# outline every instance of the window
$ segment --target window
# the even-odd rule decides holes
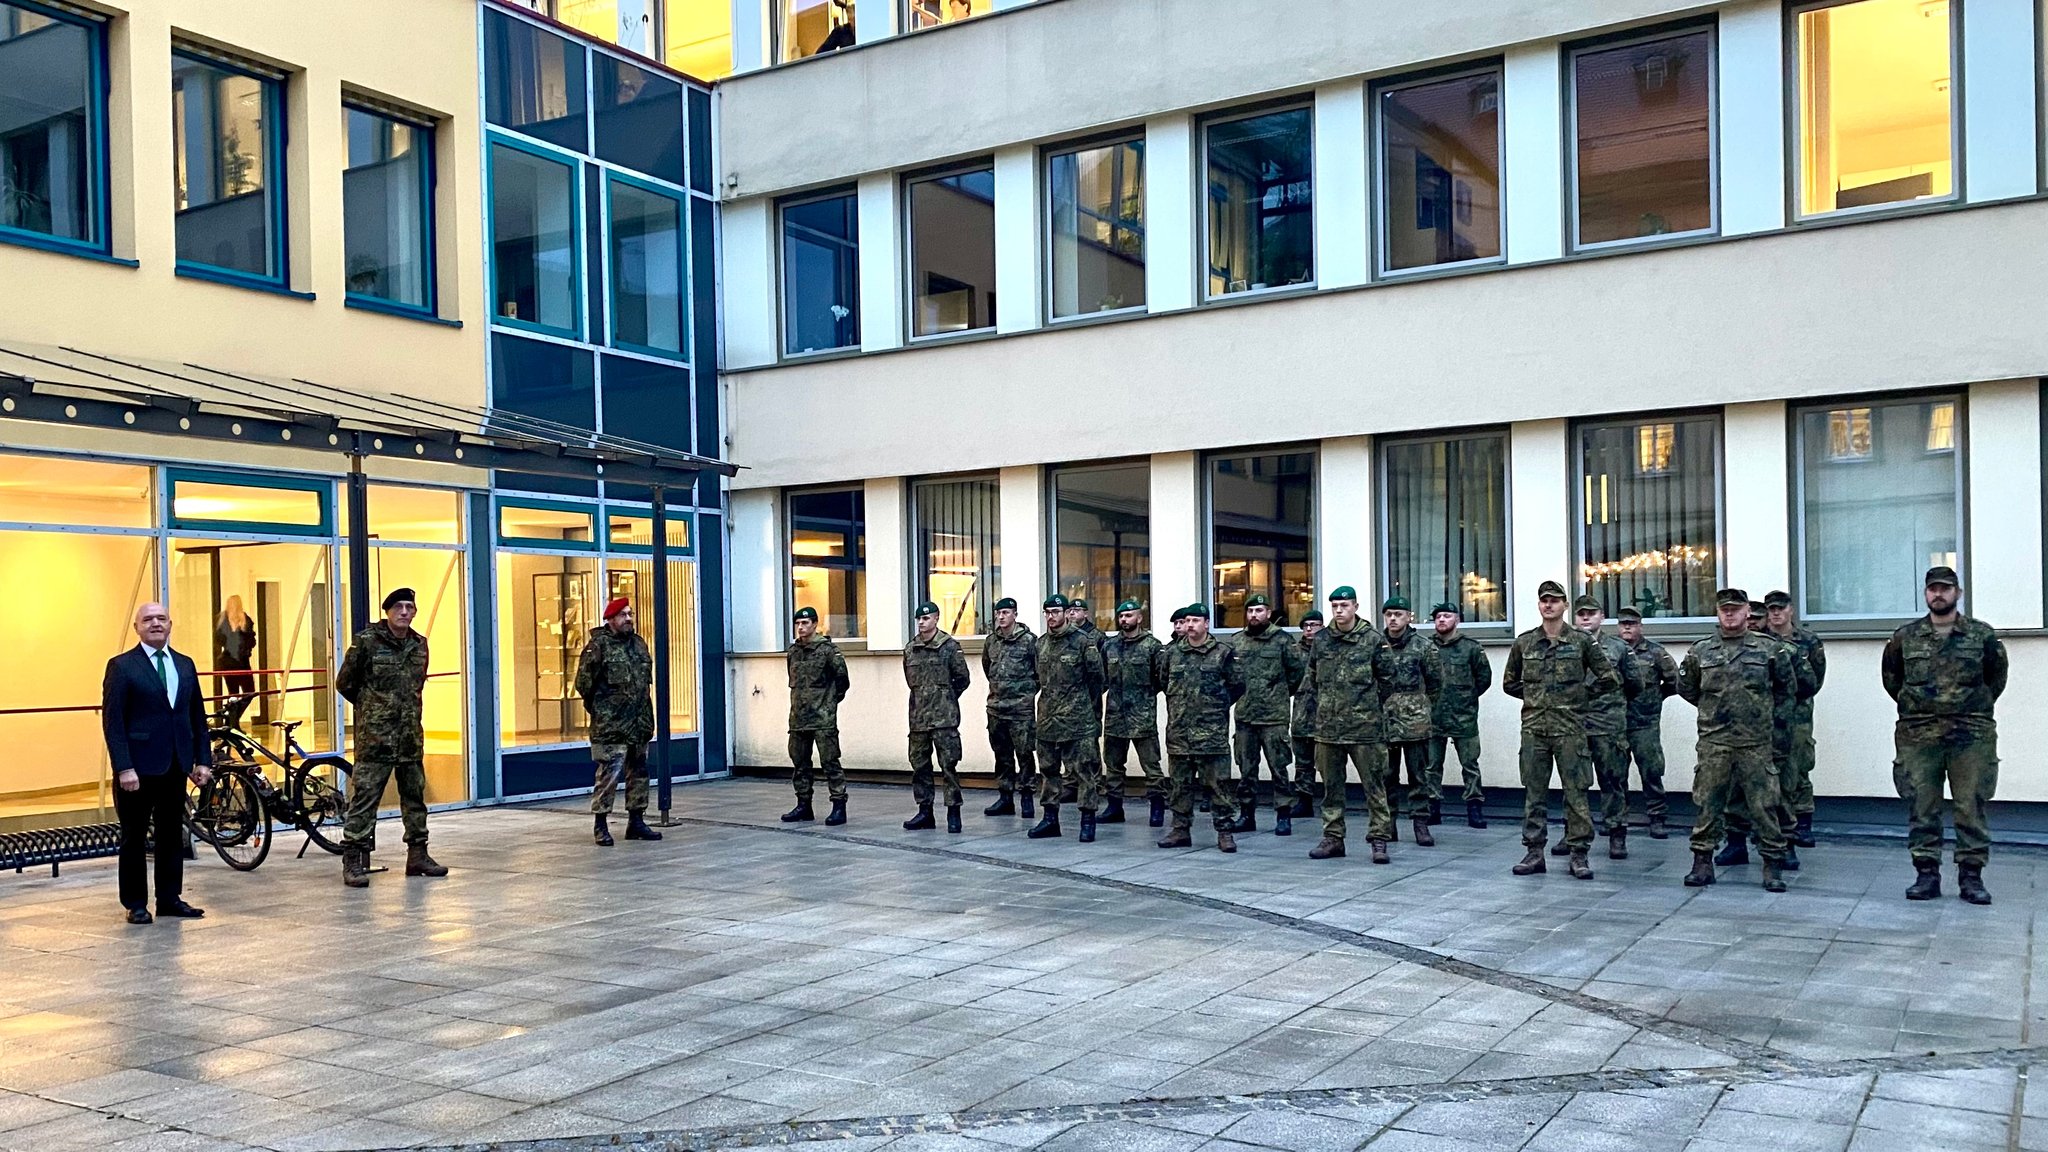
[[[588,147],[587,98],[584,49],[569,39],[488,7],[483,9],[486,116],[491,123],[582,152]]]
[[[173,473],[170,482],[170,525],[175,528],[262,531],[298,535],[332,535],[331,484],[320,480],[292,480],[252,477],[226,477],[218,473],[182,474]]]
[[[689,451],[692,445],[691,371],[683,366],[633,357],[607,354],[600,357],[605,429],[635,440]],[[612,484],[607,491],[617,497],[623,485]]]
[[[681,221],[682,206],[675,197],[614,175],[608,181],[610,204],[610,268],[613,341],[618,346],[680,356],[687,333],[683,312],[684,284],[684,238]]]
[[[14,232],[105,250],[107,240],[103,216],[107,185],[101,162],[105,140],[104,26],[100,22],[17,2],[0,2],[0,234]]]
[[[282,158],[283,150],[282,81],[184,52],[174,52],[172,72],[172,98],[177,257],[180,263],[281,283],[284,279]]]
[[[462,543],[462,497],[454,490],[371,484],[367,492],[367,535],[374,542],[458,545]],[[337,500],[338,536],[347,537],[350,531],[346,500]]]
[[[1799,212],[1806,216],[1951,196],[1954,190],[1955,121],[1953,4],[1945,0],[1855,0],[1800,10],[1796,16],[1795,83],[1797,94]]]
[[[1212,609],[1219,627],[1241,627],[1244,622],[1244,602],[1254,593],[1266,594],[1280,620],[1294,621],[1316,604],[1314,556],[1314,476],[1316,456],[1310,451],[1212,457],[1209,462],[1210,555],[1212,570]],[[1335,575],[1334,581],[1356,580],[1351,576]]]
[[[1707,232],[1715,227],[1715,178],[1713,153],[1714,33],[1706,27],[1682,32],[1578,50],[1571,55],[1574,147],[1575,244],[1585,247],[1664,235]]]
[[[383,524],[385,540],[432,536],[442,547],[372,545],[369,556],[372,613],[385,591],[402,586],[415,589],[418,612],[413,625],[430,639],[431,661],[421,698],[426,796],[428,804],[459,802],[470,799],[470,761],[466,756],[471,698],[467,678],[469,616],[466,609],[467,571],[454,492],[372,486],[369,496],[370,527],[374,535]],[[353,757],[358,734],[352,712],[341,751]],[[342,562],[340,604],[349,604],[348,563]],[[395,781],[388,786],[380,808],[398,807]],[[393,533],[395,512],[409,521]],[[315,584],[315,597],[324,597],[326,589]],[[426,504],[430,498],[440,511],[430,511]]]
[[[348,162],[343,177],[346,275],[349,294],[426,312],[434,310],[432,127],[350,105],[343,110]]]
[[[596,510],[595,506],[576,504],[513,504],[508,502],[500,505],[498,511],[498,536],[502,542],[556,546],[567,544],[586,549],[594,549],[596,538]]]
[[[1498,433],[1460,437],[1388,442],[1382,451],[1382,487],[1386,592],[1407,597],[1420,613],[1441,600],[1459,604],[1465,620],[1474,624],[1505,623],[1508,619],[1508,517],[1506,471],[1507,439]]]
[[[855,15],[852,0],[777,0],[778,19],[777,60],[784,63],[851,46],[856,42],[854,21]]]
[[[1645,617],[1706,617],[1714,614],[1713,597],[1719,578],[1720,425],[1714,417],[1684,417],[1659,422],[1594,424],[1579,427],[1578,557],[1584,591],[1601,600],[1610,617],[1624,606],[1635,606]]]
[[[940,610],[940,627],[955,635],[985,634],[1000,581],[1000,552],[998,482],[992,478],[916,482],[913,486],[914,561],[919,565],[916,583],[917,599],[935,602]]]
[[[1919,579],[1928,566],[1957,564],[1962,530],[1962,461],[1955,449],[1959,400],[1952,396],[1875,401],[1852,406],[1816,406],[1798,411],[1799,553],[1802,613],[1807,616],[1911,617],[1923,611]]]
[[[993,0],[907,0],[907,14],[906,27],[912,32],[985,14],[991,10]]]
[[[566,743],[586,738],[588,714],[573,689],[578,659],[592,629],[598,625],[598,560],[597,556],[499,551],[496,557],[500,743],[506,748]]]
[[[1313,283],[1313,177],[1311,109],[1303,107],[1214,122],[1205,126],[1208,296],[1212,298],[1249,291]]]
[[[1149,466],[1144,464],[1062,469],[1053,475],[1056,554],[1055,591],[1068,597],[1086,597],[1098,627],[1106,631],[1115,631],[1115,605],[1126,598],[1149,604]]]
[[[789,545],[792,611],[809,606],[818,613],[821,631],[840,639],[865,636],[865,492],[860,488],[824,491],[794,492],[788,496]]]
[[[592,82],[595,130],[595,154],[600,158],[677,185],[684,184],[684,116],[681,83],[599,51],[594,53]]]
[[[995,229],[993,168],[986,166],[920,179],[908,182],[912,309],[912,336],[921,337],[993,328],[995,323]]]
[[[669,67],[705,81],[721,79],[733,72],[732,31],[732,6],[729,0],[666,0],[664,11],[665,60]]]
[[[1057,153],[1049,156],[1051,315],[1058,318],[1143,307],[1145,300],[1145,265],[1143,139],[1133,139]]]
[[[153,469],[147,466],[100,463],[47,457],[0,455],[0,523],[35,524],[143,529],[153,528]]]
[[[1377,91],[1382,269],[1391,272],[1501,258],[1502,252],[1502,124],[1500,112],[1501,72],[1497,66],[1465,74],[1394,86]]]
[[[556,331],[573,337],[579,334],[576,165],[496,140],[490,146],[490,203],[495,316],[501,321]]]
[[[782,211],[782,260],[784,352],[790,355],[853,347],[860,343],[857,196],[849,192],[784,204]]]
[[[596,429],[596,383],[592,353],[555,342],[524,338],[502,331],[492,333],[491,364],[494,408],[581,428]]]

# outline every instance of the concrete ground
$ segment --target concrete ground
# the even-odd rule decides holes
[[[1686,842],[1633,837],[1627,862],[1595,856],[1596,880],[1508,875],[1520,851],[1508,819],[1482,832],[1447,822],[1433,850],[1397,843],[1392,866],[1305,859],[1314,836],[1245,835],[1236,856],[1219,855],[1199,817],[1194,850],[1159,851],[1142,821],[1104,828],[1097,844],[1026,840],[1022,820],[979,816],[989,794],[969,794],[965,835],[902,831],[907,789],[855,788],[847,828],[780,825],[787,784],[734,780],[683,789],[665,842],[595,849],[574,803],[435,815],[434,851],[455,873],[438,882],[381,873],[366,893],[343,890],[333,856],[294,858],[296,832],[252,875],[202,859],[187,879],[206,920],[131,928],[119,919],[111,860],[0,879],[0,1147],[24,1152],[435,1147],[912,1150],[1475,1149],[2048,1149],[2048,1070],[2035,1090],[2035,924],[2042,918],[2048,853],[2001,850],[1986,873],[1993,907],[1957,901],[1904,902],[1912,872],[1899,842],[1823,840],[1783,896],[1761,892],[1755,866],[1727,870],[1715,888],[1683,889]],[[380,863],[403,862],[389,824]]]

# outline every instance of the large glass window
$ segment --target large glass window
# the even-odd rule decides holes
[[[1575,243],[1588,246],[1655,236],[1711,231],[1716,223],[1713,155],[1714,35],[1710,28],[1698,28],[1625,43],[1588,47],[1572,54],[1575,215]]]
[[[1212,122],[1205,127],[1206,172],[1207,294],[1211,297],[1309,283],[1314,282],[1312,112],[1304,107]]]
[[[600,623],[598,557],[501,551],[496,555],[500,742],[506,748],[573,742],[587,737],[587,712],[573,690],[577,661],[592,629]]]
[[[585,48],[567,38],[520,19],[485,7],[483,13],[486,112],[488,121],[580,152],[588,147]]]
[[[1602,601],[1610,617],[1624,606],[1635,606],[1645,617],[1706,617],[1714,614],[1713,597],[1720,576],[1720,423],[1714,416],[1685,416],[1639,422],[1588,424],[1578,428],[1578,557],[1584,590]]]
[[[326,543],[211,538],[194,534],[170,540],[170,610],[174,620],[185,622],[185,649],[201,668],[228,674],[205,677],[210,712],[219,711],[232,695],[252,695],[241,718],[245,731],[280,752],[284,743],[272,722],[299,721],[298,741],[314,752],[342,747],[330,672],[335,665],[337,612],[330,547]],[[232,646],[227,643],[239,620],[254,637]]]
[[[1133,139],[1057,153],[1049,156],[1051,311],[1057,318],[1143,307],[1145,300],[1145,265],[1143,139]]]
[[[1314,557],[1314,452],[1293,452],[1212,456],[1209,465],[1210,556],[1212,572],[1212,609],[1219,627],[1242,627],[1245,602],[1253,594],[1265,594],[1282,620],[1294,621],[1316,603]],[[1332,582],[1361,582],[1356,575],[1332,574]]]
[[[425,311],[434,307],[432,284],[433,248],[432,128],[351,105],[343,110],[348,153],[343,180],[346,275],[349,294]]]
[[[1960,567],[1962,460],[1957,450],[1959,399],[1953,395],[1811,407],[1798,412],[1800,573],[1803,615],[1909,617],[1923,611],[1919,579],[1928,566]]]
[[[1490,434],[1387,442],[1382,450],[1385,589],[1409,599],[1419,613],[1440,600],[1460,604],[1465,621],[1473,623],[1507,622],[1508,522],[1505,436]]]
[[[575,335],[579,334],[576,169],[572,163],[553,160],[500,141],[490,145],[490,198],[494,315],[501,320]]]
[[[603,52],[595,52],[592,78],[596,155],[603,160],[679,185],[684,183],[684,118],[681,83]]]
[[[1854,0],[1801,10],[1796,18],[1795,85],[1797,93],[1799,211],[1805,215],[1946,197],[1954,192],[1955,121],[1953,4],[1945,0]]]
[[[147,529],[154,526],[152,469],[146,466],[104,463],[29,456],[0,455],[0,523],[9,523]]]
[[[679,201],[669,194],[614,176],[608,182],[610,201],[610,266],[613,342],[619,346],[670,354],[681,354],[687,334],[683,311],[684,289],[684,242]]]
[[[776,0],[777,22],[777,60],[787,62],[851,46],[856,43],[853,0]]]
[[[1062,469],[1053,474],[1055,553],[1055,590],[1069,597],[1086,597],[1099,628],[1114,631],[1115,604],[1127,598],[1150,603],[1149,466],[1138,464]]]
[[[104,138],[103,27],[99,22],[22,3],[0,2],[0,232],[15,231],[102,248],[106,245],[100,207],[105,198],[105,179],[100,160]]]
[[[668,560],[668,633],[667,660],[670,676],[670,734],[673,738],[698,731],[697,692],[697,565],[689,560]],[[651,557],[613,554],[606,558],[606,600],[623,597],[632,603],[638,633],[652,646],[656,618],[653,594],[653,562]]]
[[[865,497],[862,488],[792,493],[788,497],[790,567],[792,586],[792,611],[808,606],[818,612],[821,631],[841,639],[865,636]]]
[[[782,208],[782,265],[784,352],[789,355],[853,347],[859,345],[858,225],[857,196],[848,192],[784,204]]]
[[[665,60],[669,67],[705,81],[722,79],[733,71],[732,33],[732,5],[729,0],[666,0],[664,7]]]
[[[992,328],[995,323],[995,225],[993,168],[987,166],[910,181],[907,186],[909,221],[913,336],[928,336]]]
[[[464,552],[458,547],[373,546],[369,552],[373,611],[387,590],[402,587],[414,588],[418,610],[413,626],[430,640],[430,664],[422,695],[422,719],[427,803],[434,804],[461,802],[470,798],[470,776],[466,737],[470,698],[467,685],[468,625]],[[428,511],[428,503],[454,505],[453,493],[379,487],[370,492],[372,528],[382,519],[386,526],[411,535],[443,535],[459,528],[459,522]],[[379,808],[396,809],[399,803],[395,779],[389,783]],[[342,605],[349,604],[348,565],[341,564]],[[357,732],[350,723],[344,752],[353,755]]]
[[[1000,550],[998,482],[992,478],[915,482],[912,495],[914,563],[919,564],[916,583],[917,599],[935,602],[940,610],[940,627],[955,635],[985,634],[1000,581]]]
[[[1500,112],[1501,71],[1496,66],[1460,75],[1386,87],[1377,91],[1382,269],[1394,271],[1500,258],[1502,251],[1502,124]]]
[[[906,0],[907,6],[906,28],[913,31],[953,22],[984,14],[992,10],[992,0]]]
[[[183,52],[172,56],[172,100],[177,259],[182,263],[277,281],[284,280],[282,159],[284,148],[282,81]]]

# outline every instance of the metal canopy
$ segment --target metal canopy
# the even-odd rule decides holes
[[[332,387],[307,380],[264,378],[196,364],[113,357],[70,347],[0,341],[0,419],[147,432],[190,439],[338,451],[354,457],[406,459],[590,480],[603,479],[646,486],[685,487],[705,472],[731,476],[737,469],[724,461],[501,410],[464,407],[392,393]]]

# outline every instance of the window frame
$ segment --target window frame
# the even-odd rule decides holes
[[[341,104],[344,115],[354,112],[402,124],[413,129],[422,148],[422,168],[419,192],[422,227],[419,253],[424,271],[424,305],[415,305],[352,290],[345,291],[345,302],[355,306],[427,318],[439,318],[438,236],[436,215],[438,174],[437,139],[439,125],[429,117],[404,115],[400,110],[344,93]],[[344,140],[344,172],[346,172],[346,144]],[[344,219],[344,247],[346,242]]]
[[[1141,300],[1138,304],[1061,316],[1055,315],[1054,248],[1056,237],[1056,210],[1053,192],[1053,162],[1060,157],[1096,150],[1137,144],[1140,150],[1139,171],[1141,184],[1147,176],[1145,155],[1147,134],[1143,126],[1079,139],[1060,141],[1040,147],[1037,165],[1039,174],[1041,205],[1040,241],[1043,252],[1040,276],[1041,308],[1047,326],[1147,312],[1150,300]],[[1144,219],[1145,204],[1141,195],[1139,221],[1135,229],[1144,247],[1143,273],[1149,275],[1149,231]],[[1112,231],[1129,226],[1111,220]]]
[[[1505,59],[1497,55],[1430,70],[1408,73],[1367,85],[1367,162],[1370,172],[1373,261],[1373,275],[1380,280],[1396,280],[1421,275],[1508,264],[1506,197],[1509,183],[1506,120]],[[1385,122],[1383,97],[1393,92],[1487,74],[1495,76],[1500,104],[1496,128],[1496,144],[1499,167],[1500,222],[1497,231],[1499,255],[1401,268],[1391,267],[1391,239],[1387,231],[1389,212],[1385,149],[1389,138]],[[1568,147],[1571,139],[1569,124],[1558,125]]]
[[[907,505],[905,544],[910,564],[909,596],[903,602],[905,624],[914,624],[914,607],[924,600],[935,600],[928,585],[932,570],[918,549],[922,526],[918,511],[918,490],[925,487],[985,481],[995,490],[995,559],[992,566],[998,574],[1001,568],[1000,551],[1002,537],[1000,475],[995,471],[971,471],[967,472],[914,477],[907,481],[905,494]],[[984,585],[977,594],[976,615],[982,623],[993,623],[993,608],[999,583],[985,580]],[[959,640],[984,638],[987,632],[952,634]],[[983,603],[989,606],[986,614],[981,611]]]
[[[308,537],[331,543],[336,535],[337,515],[333,480],[272,473],[227,471],[166,466],[157,496],[162,501],[157,522],[165,534],[204,534],[235,533],[285,537]],[[181,483],[193,483],[313,494],[319,502],[320,518],[316,525],[296,525],[265,521],[242,521],[183,518],[176,515],[177,490]]]
[[[1709,15],[1565,44],[1564,94],[1566,183],[1565,188],[1568,237],[1571,253],[1597,253],[1720,236],[1722,225],[1719,39],[1718,15]],[[1706,36],[1709,226],[1700,229],[1587,243],[1580,236],[1582,217],[1579,160],[1580,123],[1578,97],[1578,72],[1580,57],[1593,53],[1638,46],[1703,32]],[[1503,183],[1505,187],[1505,157],[1503,153]]]
[[[1389,473],[1391,463],[1388,449],[1396,446],[1494,438],[1501,442],[1503,515],[1502,519],[1504,576],[1501,596],[1505,618],[1499,621],[1461,620],[1460,629],[1483,638],[1512,638],[1516,627],[1513,438],[1508,425],[1483,425],[1472,427],[1397,434],[1374,438],[1375,515],[1374,539],[1377,555],[1379,603],[1391,594],[1393,586],[1392,557],[1389,537],[1392,525]],[[1426,615],[1426,607],[1418,602],[1414,609],[1419,620]]]
[[[1198,201],[1197,223],[1196,300],[1202,305],[1261,298],[1277,294],[1315,292],[1320,286],[1319,277],[1323,269],[1316,228],[1320,199],[1317,194],[1318,174],[1314,130],[1314,101],[1312,95],[1244,108],[1237,108],[1200,117],[1194,126],[1199,139],[1195,191]],[[1210,132],[1215,126],[1295,111],[1309,113],[1308,153],[1310,244],[1310,275],[1307,281],[1212,295],[1209,291],[1210,245],[1213,231],[1211,213],[1213,202],[1207,192],[1210,163]]]
[[[601,258],[606,308],[604,347],[688,365],[694,333],[691,246],[689,206],[690,196],[687,189],[652,181],[615,166],[602,166],[602,199]],[[613,263],[615,188],[621,184],[641,192],[663,198],[675,204],[677,227],[679,349],[673,351],[626,341],[617,336],[620,316]]]
[[[484,133],[485,150],[483,212],[487,254],[487,284],[490,294],[490,326],[588,344],[598,343],[588,338],[588,263],[584,249],[586,241],[584,157],[539,141],[516,135],[500,134],[494,126]],[[498,145],[569,169],[572,221],[569,227],[572,273],[571,303],[576,315],[572,326],[566,328],[502,315],[497,305],[498,265],[496,252],[495,171],[493,147]]]
[[[800,496],[860,493],[865,500],[865,485],[855,483],[784,489],[779,501],[782,524],[782,593],[794,601],[796,557],[794,547],[796,526],[791,501]],[[857,616],[861,626],[856,634],[845,636],[827,634],[837,643],[866,642],[871,620],[867,607],[867,588],[863,586],[859,600]],[[864,502],[860,530],[853,542],[859,553],[843,570],[861,575],[864,586],[868,558]],[[795,642],[792,608],[783,613],[782,629],[785,645]],[[915,505],[913,500],[909,509],[914,512]],[[819,563],[818,567],[837,567]]]
[[[652,544],[645,545],[614,542],[611,535],[613,520],[652,519],[652,503],[606,500],[601,503],[598,528],[603,540],[603,551],[609,554],[652,558],[653,550]],[[665,506],[665,524],[672,526],[680,521],[685,524],[685,544],[668,544],[665,549],[666,559],[673,560],[697,557],[698,534],[695,508],[670,504]]]
[[[1059,482],[1061,477],[1090,473],[1143,469],[1147,477],[1145,520],[1147,568],[1145,578],[1147,593],[1142,602],[1149,620],[1152,610],[1150,590],[1153,582],[1151,563],[1152,549],[1151,495],[1150,491],[1151,469],[1150,456],[1129,457],[1047,466],[1044,470],[1043,490],[1046,550],[1044,579],[1046,588],[1057,591],[1060,585]],[[1118,601],[1112,600],[1108,606],[1110,619],[1114,619],[1114,604]],[[1098,605],[1091,609],[1091,615],[1100,614],[1105,606]]]
[[[490,536],[493,550],[557,553],[594,554],[603,553],[607,526],[602,505],[595,497],[587,500],[566,497],[557,499],[494,495],[491,510]],[[540,511],[569,512],[590,516],[592,539],[588,541],[574,541],[506,535],[503,530],[503,512],[507,509],[524,509]]]
[[[1792,228],[1818,222],[1937,210],[1967,203],[1964,108],[1962,96],[1966,63],[1963,57],[1962,0],[1948,0],[1948,20],[1951,189],[1947,195],[1809,213],[1803,207],[1805,175],[1802,159],[1804,144],[1801,122],[1801,63],[1799,21],[1805,14],[1831,8],[1852,6],[1865,0],[1805,0],[1786,4],[1783,13],[1785,159],[1786,167],[1786,219]]]
[[[1215,621],[1220,612],[1215,596],[1216,586],[1216,510],[1214,498],[1215,460],[1265,456],[1308,455],[1311,459],[1307,534],[1310,542],[1309,573],[1311,584],[1311,608],[1321,602],[1317,594],[1327,581],[1323,566],[1326,550],[1322,545],[1321,441],[1305,441],[1270,445],[1255,445],[1209,451],[1199,454],[1201,518],[1199,522],[1202,594],[1212,613],[1212,632],[1231,633],[1239,629],[1222,627]],[[1298,626],[1299,621],[1290,621],[1287,626]]]
[[[108,20],[78,9],[50,7],[32,0],[7,0],[8,4],[26,12],[85,29],[90,39],[88,48],[89,68],[87,128],[93,139],[88,143],[92,240],[86,241],[0,224],[0,242],[73,255],[111,257],[111,151],[108,109],[111,97]]]
[[[212,68],[255,80],[262,86],[265,154],[263,162],[270,252],[269,271],[263,275],[177,256],[173,272],[237,286],[290,291],[290,251],[288,163],[290,136],[286,113],[288,76],[239,61],[205,47],[174,39],[169,46],[173,75],[180,56]],[[173,211],[173,238],[175,250],[177,226],[175,205]]]
[[[861,347],[860,225],[858,191],[854,185],[841,185],[780,199],[774,204],[775,220],[774,270],[777,303],[777,346],[779,360],[806,360],[860,351]],[[787,210],[834,199],[851,199],[854,204],[854,235],[852,244],[855,260],[853,313],[854,329],[852,342],[838,347],[805,351],[791,351],[788,346],[790,333],[788,283],[788,235]]]
[[[989,173],[992,194],[990,199],[991,223],[990,248],[992,260],[999,248],[994,191],[995,164],[991,157],[905,174],[899,180],[898,207],[903,239],[901,281],[904,338],[907,344],[926,344],[994,334],[1000,330],[994,307],[990,307],[988,325],[943,333],[916,334],[918,293],[915,278],[917,264],[915,220],[911,192],[916,185],[983,171]]]
[[[1612,414],[1569,421],[1567,448],[1571,472],[1569,551],[1569,588],[1572,596],[1585,594],[1586,478],[1583,434],[1589,430],[1617,427],[1637,428],[1644,425],[1712,420],[1716,436],[1713,485],[1714,497],[1716,584],[1726,584],[1728,555],[1726,414],[1724,408],[1712,407]],[[1716,619],[1714,615],[1645,618],[1646,626],[1682,626],[1689,632]]]

